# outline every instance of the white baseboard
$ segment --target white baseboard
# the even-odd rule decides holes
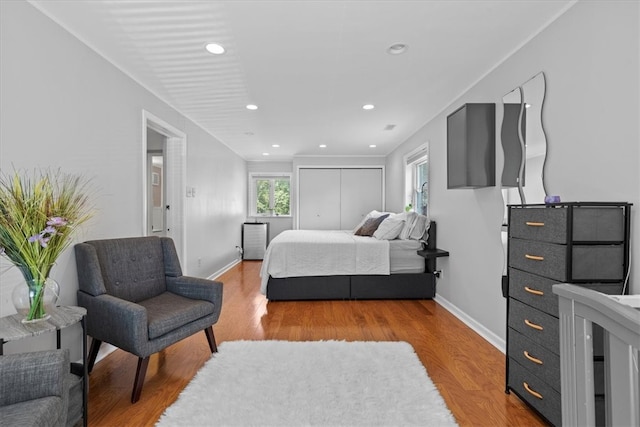
[[[223,274],[228,271],[236,265],[243,261],[240,259],[235,259],[235,260],[225,266],[219,270],[208,277],[208,279],[213,280],[215,280]]]
[[[506,354],[506,350],[505,340],[501,338],[485,327],[449,301],[438,294],[436,294],[435,301],[444,308],[451,313],[495,347],[504,354]]]

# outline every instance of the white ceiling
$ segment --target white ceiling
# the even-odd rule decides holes
[[[280,1],[221,1],[159,0],[155,1],[93,0],[30,0],[40,9],[137,81],[209,132],[247,160],[290,160],[293,156],[310,155],[360,156],[387,155],[454,100],[568,8],[576,0],[363,1],[296,0]],[[205,43],[218,42],[227,48],[225,55],[211,55],[204,50]],[[389,55],[385,50],[394,43],[408,44],[408,50],[403,55]],[[360,107],[369,102],[377,107],[367,112]],[[252,112],[244,107],[252,102],[260,107]],[[386,125],[395,125],[394,130],[385,130]]]

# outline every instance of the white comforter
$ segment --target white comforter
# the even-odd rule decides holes
[[[271,241],[265,254],[261,270],[261,290],[265,295],[269,275],[275,278],[309,276],[354,275],[390,275],[389,252],[389,241],[354,235],[349,231],[309,230],[288,230],[281,233]]]

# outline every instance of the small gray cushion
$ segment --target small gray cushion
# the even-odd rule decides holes
[[[213,304],[207,301],[190,299],[169,292],[165,292],[155,297],[137,303],[146,308],[147,312],[149,339],[154,339],[183,326],[191,322],[213,313],[215,308]]]

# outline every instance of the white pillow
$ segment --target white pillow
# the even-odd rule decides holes
[[[404,220],[387,217],[379,226],[377,230],[373,233],[373,237],[380,240],[391,240],[396,239],[402,230],[405,222]]]
[[[427,217],[423,215],[418,214],[411,230],[409,238],[415,240],[420,240],[428,229],[429,221]]]
[[[410,238],[411,231],[413,227],[418,214],[414,212],[406,212],[404,215],[406,216],[404,226],[397,238],[405,240]]]

